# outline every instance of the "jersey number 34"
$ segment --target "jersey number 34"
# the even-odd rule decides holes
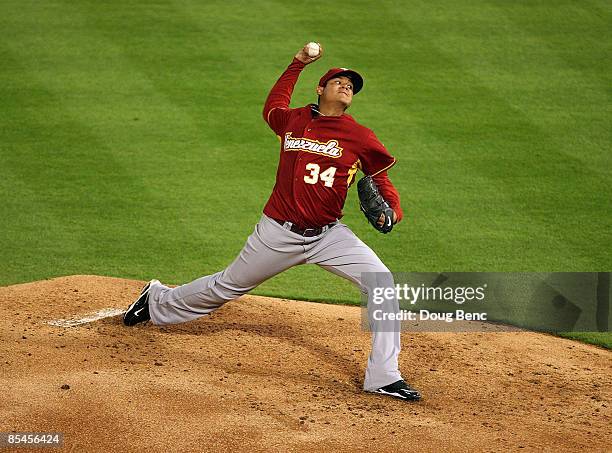
[[[304,181],[309,184],[316,184],[319,179],[323,182],[326,187],[332,187],[334,182],[334,176],[336,172],[336,167],[330,167],[322,172],[320,172],[320,166],[315,163],[308,163],[306,166],[306,170],[310,171],[310,175],[304,176]]]

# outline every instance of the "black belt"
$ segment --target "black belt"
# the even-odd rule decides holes
[[[313,228],[301,229],[291,222],[282,221],[277,219],[272,219],[280,225],[292,232],[305,237],[312,237],[317,236],[321,234],[337,224],[337,222],[332,223],[325,225],[321,227]]]

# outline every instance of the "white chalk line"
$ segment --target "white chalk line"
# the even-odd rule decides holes
[[[85,316],[80,318],[62,319],[48,321],[47,324],[60,327],[73,327],[92,322],[109,317],[121,315],[125,312],[121,309],[111,308],[106,308],[96,312],[90,313],[85,314]]]

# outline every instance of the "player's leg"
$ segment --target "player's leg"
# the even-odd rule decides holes
[[[248,292],[269,278],[295,265],[304,263],[304,249],[300,237],[283,228],[275,222],[263,215],[237,257],[224,271],[203,277],[184,285],[172,289],[157,282],[153,282],[149,296],[149,310],[152,322],[156,324],[172,324],[192,320],[216,310],[228,301],[235,299]]]
[[[373,303],[373,292],[376,287],[383,288],[394,287],[393,278],[389,270],[372,250],[364,243],[345,225],[339,224],[328,231],[321,240],[316,243],[313,248],[307,251],[307,263],[316,264],[333,273],[347,279],[359,287],[362,292],[368,295],[368,310],[381,307]],[[372,348],[368,361],[364,384],[364,390],[373,391],[402,379],[398,366],[398,357],[401,349],[400,338],[400,325],[398,321],[378,321],[371,318],[370,325],[372,332]],[[392,311],[397,312],[399,308],[396,297],[385,301],[384,311]],[[368,278],[362,278],[363,273],[371,273]]]

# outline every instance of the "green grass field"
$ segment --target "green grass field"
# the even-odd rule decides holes
[[[612,271],[611,63],[611,8],[605,1],[352,2],[343,6],[329,2],[155,1],[4,1],[0,7],[0,58],[0,151],[1,237],[0,286],[68,274],[93,274],[181,283],[224,268],[234,258],[257,221],[273,185],[279,144],[259,114],[268,91],[300,46],[309,41],[321,41],[326,51],[323,59],[306,68],[294,94],[294,107],[314,101],[315,82],[330,66],[350,66],[364,74],[366,83],[350,110],[357,120],[373,129],[399,162],[389,175],[401,193],[406,219],[389,237],[374,232],[358,210],[355,189],[349,194],[344,221],[396,271]],[[359,301],[358,292],[347,283],[312,266],[290,270],[259,287],[255,293],[312,300]]]

